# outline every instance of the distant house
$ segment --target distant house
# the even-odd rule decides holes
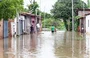
[[[35,33],[39,32],[38,31],[37,28],[37,24],[41,25],[40,26],[40,30],[39,30],[40,32],[42,28],[41,17],[40,16],[28,13],[22,13],[17,17],[19,18],[15,18],[14,21],[15,22],[11,22],[12,28],[12,35],[17,34],[17,35],[21,35],[25,33],[28,34],[30,34],[31,28],[30,30],[31,25],[33,25]]]
[[[86,24],[87,26],[86,14],[89,14],[90,13],[90,9],[78,9],[78,16],[80,16],[79,21],[80,32],[82,32],[82,33],[86,32]]]
[[[37,33],[37,24],[41,25],[40,26],[40,30],[41,32],[42,25],[41,21],[41,17],[40,16],[28,13],[21,13],[21,15],[25,17],[25,27],[24,25],[25,29],[25,32],[28,32],[29,30],[29,34],[31,30],[30,29],[31,25],[33,25],[35,33],[36,31]]]

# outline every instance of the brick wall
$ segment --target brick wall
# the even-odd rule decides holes
[[[3,38],[3,20],[0,20],[0,39]]]

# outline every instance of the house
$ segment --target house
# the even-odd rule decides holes
[[[90,13],[90,9],[78,9],[78,16],[80,16],[79,21],[80,32],[84,33],[85,31],[86,33],[86,24],[87,26],[86,19],[86,14]]]
[[[11,32],[12,33],[11,29],[12,31],[11,26],[11,22],[15,21],[11,19],[5,20],[3,22],[3,18],[0,22],[0,38],[12,37],[10,36],[12,36]]]
[[[30,33],[31,30],[30,29],[31,25],[33,25],[35,33],[37,33],[37,24],[41,25],[40,26],[40,30],[41,32],[42,25],[41,21],[41,17],[40,16],[28,13],[21,13],[21,15],[25,17],[25,27],[24,25],[25,29],[25,32],[29,33],[28,32]]]
[[[18,17],[14,19],[14,22],[11,22],[12,31],[12,35],[16,35],[14,34],[19,35],[26,34],[30,34],[31,28],[30,30],[31,25],[33,25],[35,33],[39,32],[38,31],[37,28],[37,24],[41,25],[40,26],[40,30],[39,30],[40,32],[42,28],[41,17],[40,16],[28,13],[21,13],[21,15],[20,13]]]
[[[26,33],[30,33],[31,29],[30,28],[32,24],[34,28],[35,33],[36,31],[36,26],[37,20],[36,19],[36,15],[28,13],[22,13],[20,14],[26,18],[25,21],[25,31]]]
[[[30,16],[27,15],[27,13],[23,13],[20,15],[25,17],[24,26],[24,33],[30,34],[30,29],[31,23]]]

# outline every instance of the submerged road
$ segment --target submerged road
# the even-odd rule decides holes
[[[50,31],[42,31],[40,34],[36,35],[37,34],[27,35],[22,35],[18,37],[7,38],[1,39],[0,40],[0,58],[90,58],[90,37],[89,37],[90,35],[83,34],[77,33],[68,32],[62,31],[57,31],[57,32],[52,34]],[[74,37],[73,35],[74,33]]]

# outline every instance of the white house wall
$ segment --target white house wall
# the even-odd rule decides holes
[[[14,24],[15,24],[15,31],[17,35],[19,35],[19,28],[17,29],[17,23],[19,23],[19,19],[17,17],[14,19]],[[19,24],[18,24],[18,27],[19,27]],[[17,30],[18,30],[18,31]]]
[[[86,18],[86,33],[90,33],[90,15],[87,15]]]
[[[16,33],[17,27],[17,18],[15,18],[13,23],[12,21],[11,24],[11,32],[12,36]]]
[[[11,22],[11,28],[12,32],[11,30],[12,34],[13,35],[14,35],[16,31],[16,27],[15,29],[16,26],[14,22]]]

